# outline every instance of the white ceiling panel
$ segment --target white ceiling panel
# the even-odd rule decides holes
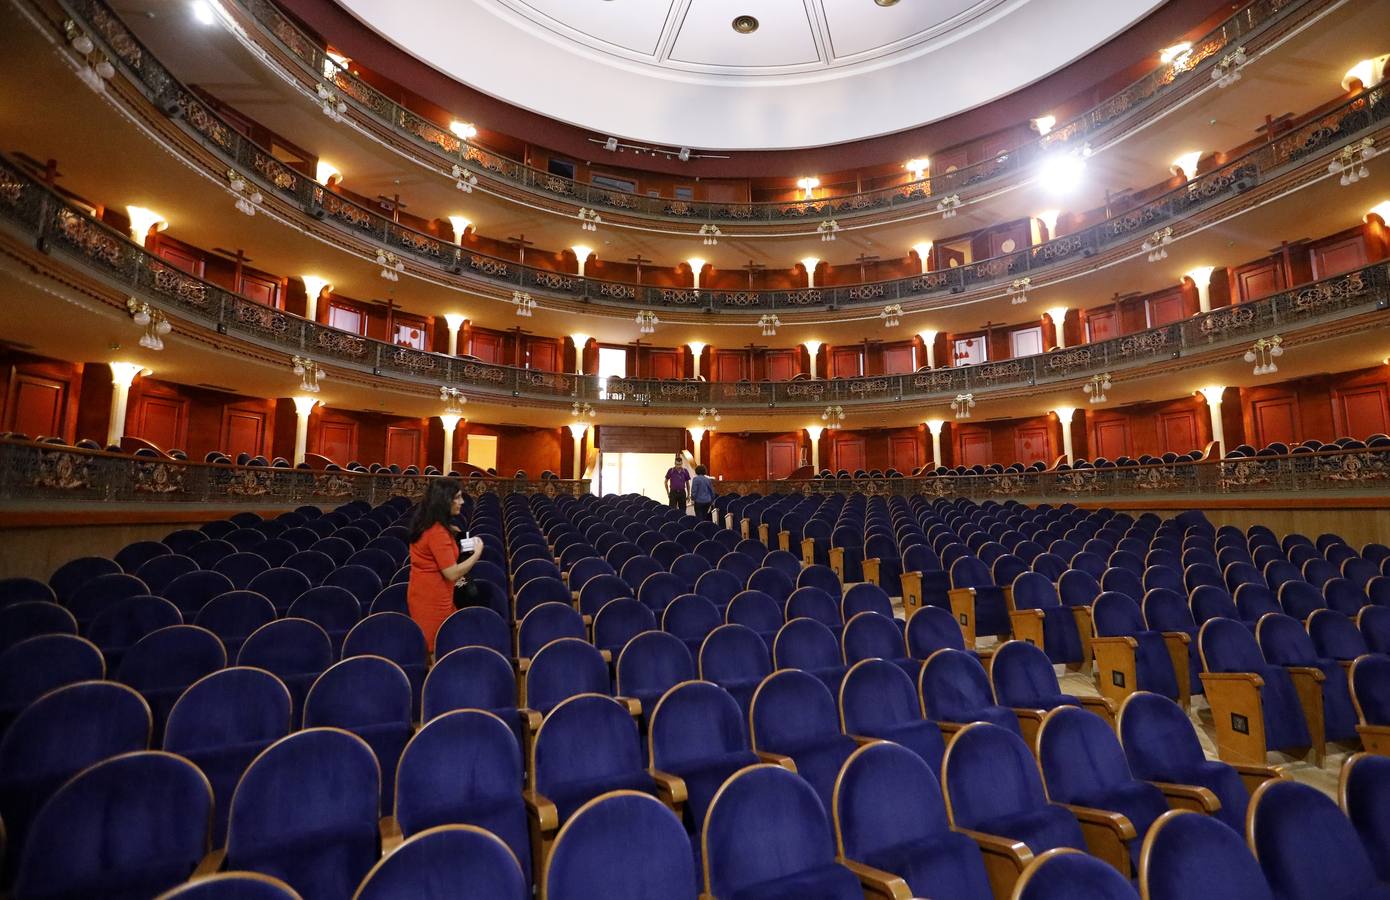
[[[912,46],[931,39],[947,37],[957,30],[964,30],[992,9],[1005,5],[1005,0],[934,0],[930,3],[907,0],[888,7],[879,7],[870,0],[819,0],[834,59],[839,60],[886,48]]]
[[[673,62],[705,67],[736,69],[742,72],[767,71],[793,66],[815,65],[822,59],[816,40],[818,29],[814,17],[814,4],[803,0],[762,0],[753,4],[745,0],[691,0],[683,13],[669,58]],[[760,24],[757,30],[747,35],[733,29],[734,18],[745,14],[754,15]]]
[[[656,57],[667,21],[681,4],[681,0],[501,0],[506,4],[541,27],[552,29],[567,39],[606,45],[650,57]]]

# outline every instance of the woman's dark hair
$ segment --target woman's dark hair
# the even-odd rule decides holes
[[[460,491],[460,484],[456,479],[444,477],[436,477],[429,480],[424,496],[415,511],[410,527],[409,542],[413,544],[434,524],[440,524],[448,528],[452,519],[452,501]]]
[[[695,475],[707,475],[707,468],[702,464],[696,466],[695,471]]]

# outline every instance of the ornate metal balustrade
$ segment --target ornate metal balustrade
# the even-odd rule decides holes
[[[101,0],[60,0],[73,17],[110,51],[151,101],[179,120],[200,143],[224,159],[234,174],[344,232],[370,242],[445,279],[459,279],[599,306],[741,313],[789,312],[865,308],[941,298],[1030,276],[1038,286],[1046,269],[1130,244],[1138,252],[1141,241],[1184,218],[1215,207],[1330,150],[1338,149],[1390,119],[1385,88],[1362,92],[1324,114],[1150,202],[1078,232],[1010,253],[961,266],[889,281],[793,290],[701,290],[613,282],[526,266],[515,261],[489,256],[410,228],[335,193],[282,162],[235,130],[160,65]],[[1282,6],[1270,0],[1255,5]]]
[[[290,506],[302,504],[336,504],[362,499],[376,506],[395,495],[419,499],[430,476],[217,465],[175,460],[138,457],[26,441],[0,440],[0,504],[76,504],[137,503]],[[551,496],[589,493],[589,480],[528,480],[465,478],[460,480],[465,493],[543,493]]]
[[[272,0],[227,0],[253,28],[245,30],[245,40],[255,41],[255,30],[300,67],[300,77],[324,87],[381,126],[440,161],[445,168],[456,165],[482,179],[498,181],[554,201],[634,215],[695,223],[746,224],[812,224],[829,217],[843,218],[898,209],[917,210],[963,192],[997,188],[997,181],[1019,174],[1046,155],[1089,140],[1098,142],[1105,131],[1149,115],[1185,92],[1193,92],[1211,83],[1206,74],[1239,46],[1251,56],[1271,26],[1300,16],[1309,16],[1327,4],[1305,0],[1254,0],[1193,44],[1190,50],[1153,70],[1084,113],[1054,128],[1049,134],[985,160],[915,182],[865,192],[812,200],[735,203],[674,200],[603,188],[536,169],[463,140],[443,126],[402,106],[351,72],[279,10]]]
[[[1026,502],[1105,501],[1121,505],[1127,500],[1172,500],[1201,507],[1201,498],[1281,495],[1306,497],[1366,495],[1390,496],[1390,447],[1372,448],[1217,461],[1183,462],[1108,468],[1088,468],[1059,471],[844,480],[766,481],[726,481],[719,483],[719,493],[745,495],[855,493],[888,496],[964,497],[980,501],[1013,499]]]
[[[65,200],[7,159],[0,158],[0,222],[36,242],[37,247],[180,319],[269,348],[334,366],[415,383],[426,393],[437,393],[440,386],[460,387],[474,396],[565,403],[577,400],[626,407],[698,408],[711,405],[730,410],[776,407],[812,408],[830,403],[849,405],[940,402],[965,391],[976,394],[1063,383],[1103,372],[1113,373],[1222,348],[1281,330],[1286,336],[1302,327],[1390,307],[1390,263],[1385,262],[1146,331],[1035,356],[904,374],[842,379],[720,383],[693,380],[609,379],[509,367],[401,347],[331,328],[255,302],[179,270]]]

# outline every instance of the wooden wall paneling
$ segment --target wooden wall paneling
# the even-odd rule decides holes
[[[766,469],[766,478],[770,480],[777,480],[786,478],[799,467],[800,457],[799,441],[783,438],[769,440],[765,441]]]
[[[551,338],[528,337],[525,342],[526,365],[529,369],[548,372],[559,372],[561,365],[560,348],[557,342]],[[654,376],[658,377],[675,377],[673,376]]]
[[[882,349],[882,374],[888,375],[903,374],[909,374],[915,371],[915,348],[911,341],[884,345]]]
[[[422,465],[422,433],[419,427],[388,426],[386,430],[386,449],[385,458],[381,461],[386,465],[397,465],[404,469],[412,465],[417,466]]]
[[[848,378],[857,377],[862,373],[863,359],[863,352],[861,347],[855,346],[834,347],[831,356],[831,368],[830,377],[841,378]]]
[[[1293,444],[1303,440],[1299,421],[1297,397],[1291,392],[1282,395],[1253,400],[1250,405],[1251,412],[1252,440],[1257,449],[1275,442]]]
[[[969,467],[976,465],[988,465],[993,462],[993,441],[991,433],[988,428],[979,426],[963,426],[956,428],[955,457],[958,465]]]
[[[282,279],[256,272],[243,271],[240,283],[237,287],[236,291],[254,302],[278,308],[282,305]]]
[[[653,349],[648,354],[648,377],[656,379],[678,379],[683,377],[683,355],[681,351],[676,349]]]
[[[1026,465],[1038,461],[1050,464],[1056,455],[1051,445],[1050,428],[1043,424],[1030,424],[1017,427],[1014,434],[1015,452],[1015,460],[992,460],[1006,464],[1013,461],[1021,462]]]
[[[664,453],[677,453],[685,447],[686,433],[682,428],[603,425],[598,427],[598,447],[606,452]]]
[[[475,328],[472,332],[469,346],[471,355],[484,362],[495,364],[504,364],[504,335],[494,332]]]
[[[714,355],[714,380],[720,382],[736,382],[750,379],[747,355],[744,351],[735,351],[715,350]]]
[[[889,437],[889,466],[907,475],[923,464],[922,458],[923,450],[922,441],[919,437],[909,434],[896,434]]]
[[[341,466],[352,461],[357,461],[358,437],[358,422],[326,418],[321,420],[314,452],[331,459]]]
[[[1086,315],[1087,341],[1094,343],[1118,337],[1122,334],[1120,317],[1113,305],[1089,310]]]
[[[1333,393],[1334,421],[1338,437],[1346,436],[1363,439],[1373,434],[1390,433],[1390,400],[1387,396],[1387,386],[1384,382],[1336,389]]]
[[[1320,280],[1363,267],[1368,264],[1367,246],[1364,232],[1358,228],[1353,234],[1341,236],[1313,245],[1309,252],[1313,280]]]
[[[1282,263],[1277,257],[1263,260],[1230,269],[1231,294],[1233,302],[1247,302],[1259,299],[1281,291],[1286,287]]]
[[[1149,327],[1158,327],[1180,321],[1186,317],[1183,292],[1179,286],[1147,298],[1148,321]]]
[[[835,471],[846,470],[852,473],[859,470],[867,469],[867,457],[864,436],[849,434],[837,434],[832,439],[832,464]]]
[[[770,350],[765,354],[766,376],[768,381],[785,381],[789,380],[799,373],[801,368],[800,357],[800,350]]]
[[[158,240],[157,256],[181,270],[200,278],[204,275],[205,259],[201,251],[180,242],[161,236]]]
[[[1161,453],[1171,452],[1181,454],[1200,448],[1202,444],[1201,436],[1206,431],[1199,427],[1196,410],[1173,410],[1159,413],[1158,434]]]
[[[254,456],[266,453],[267,414],[265,410],[238,404],[229,404],[223,408],[222,424],[219,448],[234,459],[240,452],[246,452]]]
[[[1122,456],[1131,456],[1136,455],[1131,448],[1129,421],[1127,417],[1117,417],[1095,421],[1092,431],[1091,442],[1095,457],[1103,457],[1112,461]]]
[[[2,430],[19,432],[33,438],[41,436],[67,436],[67,410],[71,382],[24,372],[17,367],[11,367]]]
[[[142,390],[129,416],[127,424],[127,434],[147,441],[165,451],[185,448],[187,435],[188,401],[176,395],[149,392]]]

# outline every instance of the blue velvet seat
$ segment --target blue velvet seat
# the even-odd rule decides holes
[[[741,589],[747,582],[748,578],[758,566],[758,561],[766,554],[758,552],[756,560],[749,555],[736,550],[724,554],[720,559],[716,567],[718,570],[726,572],[734,577]]]
[[[1260,619],[1256,633],[1261,652],[1268,663],[1288,669],[1301,667],[1317,669],[1323,673],[1322,688],[1322,709],[1326,740],[1353,742],[1356,738],[1356,713],[1353,707],[1346,670],[1337,660],[1319,656],[1311,638],[1301,623],[1285,615],[1271,613]]]
[[[788,598],[785,611],[787,621],[803,617],[813,619],[828,627],[838,642],[844,626],[841,615],[839,594],[832,594],[813,584],[796,588]]]
[[[1362,736],[1367,748],[1379,752],[1390,749],[1390,657],[1382,654],[1367,654],[1354,661],[1350,668],[1349,681]]]
[[[733,696],[717,685],[702,681],[688,681],[677,685],[660,698],[649,716],[648,738],[651,764],[654,769],[680,777],[685,782],[687,793],[685,811],[686,825],[692,834],[699,836],[709,806],[721,785],[736,771],[758,763],[758,757],[752,752],[744,716]]]
[[[1161,588],[1187,595],[1187,590],[1183,582],[1182,573],[1176,568],[1168,565],[1148,563],[1146,567],[1143,578],[1143,585],[1146,595],[1153,590]]]
[[[114,561],[127,573],[136,574],[142,565],[152,559],[161,556],[170,555],[174,552],[163,542],[145,540],[137,541],[127,545],[115,554]]]
[[[895,619],[892,603],[890,596],[881,586],[867,582],[862,582],[849,587],[840,603],[841,618],[847,623],[852,617],[862,612],[869,611],[875,612],[891,620]],[[900,629],[905,627],[905,623],[897,620]]]
[[[722,624],[722,616],[718,607],[707,598],[687,592],[676,597],[663,610],[661,618],[662,630],[680,639],[694,656],[708,635]]]
[[[1371,651],[1365,638],[1357,627],[1355,619],[1331,610],[1319,610],[1312,614],[1307,623],[1307,630],[1315,648],[1317,655],[1341,661],[1350,661]]]
[[[229,579],[220,573],[206,570],[200,570],[187,573],[174,578],[165,588],[162,595],[179,608],[185,622],[191,622],[205,604],[218,595],[232,591],[235,587]]]
[[[1143,839],[1154,821],[1170,808],[1163,793],[1155,784],[1134,777],[1115,732],[1106,721],[1088,711],[1072,708],[1056,708],[1045,717],[1038,735],[1038,757],[1049,798],[1055,802],[1098,809],[1123,815],[1134,827],[1135,837],[1128,841],[1130,863],[1137,865]]]
[[[609,601],[593,618],[593,641],[596,647],[608,652],[615,660],[629,641],[642,633],[656,630],[656,619],[651,610],[636,599],[626,597]]]
[[[442,825],[465,824],[488,830],[509,846],[522,870],[523,883],[529,887],[531,880],[531,852],[523,797],[524,771],[520,746],[508,724],[489,712],[476,709],[448,711],[428,721],[404,748],[397,771],[394,814],[404,837],[410,838]]]
[[[349,592],[358,601],[359,611],[368,609],[372,602],[383,586],[381,578],[371,568],[356,564],[347,564],[337,568],[325,578],[322,587],[339,587]]]
[[[562,701],[581,694],[592,693],[611,695],[612,689],[608,666],[597,649],[583,640],[576,638],[562,638],[551,642],[534,655],[525,676],[525,704],[545,716]]]
[[[773,661],[776,669],[800,669],[822,680],[833,695],[838,694],[840,684],[847,670],[840,645],[833,632],[821,622],[805,617],[792,619],[780,629],[773,643]]]
[[[919,755],[935,772],[939,773],[945,746],[938,724],[922,716],[921,704],[912,679],[899,667],[888,661],[869,658],[856,663],[850,668],[841,686],[839,704],[842,728],[849,735],[880,738],[901,744]]]
[[[1018,734],[985,722],[975,722],[958,732],[947,747],[942,776],[944,790],[953,825],[1023,842],[1034,855],[1056,847],[1086,848],[1080,825],[1074,815],[1064,807],[1048,801],[1034,757]]]
[[[638,600],[654,612],[658,617],[675,598],[688,592],[688,586],[680,576],[663,571],[648,576],[637,591]]]
[[[435,639],[435,659],[441,659],[453,650],[468,646],[482,646],[490,648],[505,657],[511,656],[513,649],[511,631],[505,620],[495,611],[485,607],[468,607],[451,614],[440,627]]]
[[[1308,785],[1283,780],[1265,783],[1253,795],[1248,826],[1248,840],[1276,897],[1298,900],[1381,900],[1390,896],[1390,884],[1378,876],[1368,854],[1350,821],[1331,798]]]
[[[959,624],[949,610],[933,606],[923,606],[913,612],[907,623],[905,635],[908,653],[914,659],[924,661],[939,649],[965,650],[964,638]]]
[[[680,578],[686,591],[693,590],[694,584],[701,574],[712,569],[712,565],[708,559],[693,552],[687,552],[677,557],[671,564],[669,572]]]
[[[980,635],[1008,635],[1011,630],[1006,602],[1001,588],[995,585],[988,570],[981,561],[973,557],[966,556],[956,560],[950,567],[951,589],[973,589],[973,607],[975,622],[975,634]]]
[[[848,622],[841,637],[843,656],[848,666],[863,660],[877,658],[887,660],[902,668],[914,682],[921,665],[920,661],[908,656],[903,630],[895,619],[875,611],[866,611],[857,614]]]
[[[64,603],[81,627],[85,627],[99,613],[109,605],[129,597],[151,593],[145,583],[135,576],[121,573],[111,573],[97,576],[85,582]]]
[[[202,875],[161,895],[157,900],[300,900],[299,895],[283,881],[263,874],[247,872]]]
[[[617,658],[615,687],[619,696],[635,699],[640,702],[644,722],[649,724],[652,711],[664,693],[676,685],[695,678],[695,662],[686,644],[677,637],[665,632],[651,631],[636,635],[621,651]]]
[[[1054,848],[1034,858],[1020,876],[1015,888],[1015,900],[1138,900],[1139,896],[1129,880],[1118,873],[1114,867],[1084,853],[1070,848]]]
[[[138,693],[128,687],[111,682],[93,680],[72,684],[50,691],[27,706],[0,740],[0,817],[8,837],[7,867],[11,873],[22,850],[30,822],[53,792],[76,773],[96,762],[125,753],[149,748],[151,721],[148,705]]]
[[[394,662],[379,656],[354,656],[331,666],[315,681],[306,698],[304,709],[304,726],[339,728],[352,732],[368,743],[376,756],[381,774],[381,809],[392,808],[396,767],[401,753],[412,732],[412,704],[410,683],[404,672]]]
[[[1215,795],[1221,807],[1214,814],[1234,830],[1243,830],[1250,794],[1238,770],[1228,763],[1207,759],[1192,722],[1182,708],[1168,698],[1150,692],[1136,692],[1122,703],[1117,725],[1117,731],[1131,771],[1136,778],[1147,781],[1204,787]]]
[[[261,594],[269,599],[275,607],[277,616],[284,616],[295,599],[310,589],[313,585],[304,573],[296,569],[284,567],[275,567],[259,575],[248,584],[248,589]]]
[[[776,634],[784,622],[784,613],[780,604],[764,592],[755,590],[745,590],[734,596],[725,612],[726,623],[743,625],[758,633],[764,640],[770,650]]]
[[[1138,879],[1142,895],[1150,900],[1205,900],[1216,896],[1226,900],[1274,900],[1274,896],[1259,866],[1242,839],[1239,832],[1212,818],[1184,810],[1172,810],[1161,817],[1147,836]]]
[[[1109,592],[1117,592],[1129,596],[1137,601],[1143,596],[1141,576],[1127,569],[1117,568],[1109,568],[1103,573],[1100,583],[1101,590]]]
[[[66,605],[83,585],[92,580],[103,575],[121,573],[121,566],[112,559],[94,556],[86,556],[72,559],[62,565],[49,577],[48,584],[59,603]]]
[[[519,624],[517,630],[517,654],[520,659],[530,659],[544,646],[554,640],[569,637],[587,639],[586,627],[581,614],[568,603],[550,602],[534,607]]]
[[[1015,709],[1050,710],[1060,706],[1078,706],[1080,702],[1077,697],[1062,692],[1051,662],[1039,648],[1024,641],[1012,640],[1004,643],[996,650],[989,672],[996,700],[1000,705]]]
[[[221,559],[211,569],[227,577],[237,590],[245,589],[255,577],[269,570],[272,566],[265,558],[255,553],[243,551],[231,554]]]
[[[579,612],[591,618],[609,601],[624,597],[634,597],[637,589],[629,586],[627,582],[618,576],[602,574],[590,578],[579,591]],[[568,589],[556,579],[540,579],[537,589],[529,582],[518,591],[517,614],[522,617],[541,602],[566,602],[569,595]],[[556,588],[552,581],[561,586]]]
[[[271,745],[250,765],[233,794],[226,850],[225,869],[258,871],[284,880],[307,900],[326,900],[348,896],[379,857],[380,849],[378,825],[380,774],[374,753],[365,741],[345,730],[313,727],[293,733]]]
[[[1226,619],[1212,619],[1202,626],[1199,636],[1199,644],[1204,666],[1204,679],[1234,673],[1258,676],[1262,681],[1259,690],[1259,708],[1235,711],[1246,716],[1259,715],[1267,749],[1302,748],[1313,746],[1314,739],[1289,670],[1266,661],[1253,634],[1240,623]],[[1213,709],[1218,721],[1218,739],[1225,714],[1223,710]]]
[[[1362,609],[1357,616],[1357,626],[1371,652],[1390,654],[1390,607],[1376,606],[1369,606]]]
[[[1186,597],[1177,592],[1164,588],[1157,588],[1146,592],[1141,606],[1148,629],[1164,633],[1183,634],[1188,636],[1189,683],[1191,692],[1195,694],[1204,692],[1200,677],[1202,665],[1198,643],[1198,629]]]
[[[760,567],[774,568],[782,572],[794,586],[795,580],[799,575],[802,565],[801,557],[791,552],[779,549],[770,551],[762,557]]]
[[[649,555],[640,555],[629,558],[621,568],[621,579],[628,587],[628,595],[635,596],[641,585],[648,576],[668,570],[658,561]]]
[[[153,557],[141,566],[134,574],[144,582],[152,593],[158,596],[162,596],[168,584],[181,575],[198,570],[198,563],[189,557],[178,554]]]
[[[1326,602],[1320,589],[1300,580],[1289,580],[1281,584],[1276,590],[1279,603],[1285,613],[1301,621],[1305,620],[1317,609],[1326,608]]]
[[[754,695],[750,712],[752,746],[755,751],[775,753],[791,757],[796,764],[797,772],[812,785],[827,811],[831,808],[833,784],[841,766],[856,747],[855,740],[841,732],[834,696],[821,680],[806,672],[795,669],[780,669],[765,679]]]
[[[0,606],[0,652],[27,638],[50,634],[76,635],[78,631],[77,621],[67,609],[55,603],[46,601],[24,601]]]
[[[694,592],[710,601],[723,614],[733,597],[742,590],[745,579],[741,580],[732,573],[718,569],[712,569],[701,574],[695,581]]]
[[[1270,613],[1279,613],[1283,611],[1275,596],[1262,581],[1255,583],[1244,583],[1235,588],[1233,593],[1237,611],[1237,616],[1241,621],[1256,622],[1264,615]]]
[[[593,577],[603,574],[613,575],[617,574],[607,562],[600,557],[590,556],[575,560],[569,569],[569,586],[572,591],[580,590],[587,581]]]
[[[995,703],[988,676],[977,657],[963,650],[945,649],[936,652],[925,663],[919,676],[918,688],[925,716],[934,721],[960,725],[978,721],[990,722],[1022,736],[1018,720],[1011,709]]]
[[[746,713],[750,706],[753,694],[761,682],[772,670],[771,654],[768,646],[757,633],[742,625],[727,624],[713,630],[702,645],[698,658],[700,677],[719,685],[732,695]]]
[[[1146,627],[1139,604],[1131,596],[1106,590],[1098,597],[1093,607],[1093,621],[1097,644],[1098,663],[1109,655],[1106,638],[1130,638],[1135,643],[1129,651],[1133,658],[1137,684],[1127,685],[1130,689],[1152,691],[1175,700],[1186,699],[1180,696],[1179,679],[1163,633]]]
[[[180,883],[192,873],[206,851],[214,797],[206,779],[195,765],[173,754],[141,750],[111,758],[87,768],[54,793],[31,823],[16,877],[16,896],[28,898],[78,898],[99,896],[116,900],[144,900]]]
[[[1339,803],[1351,822],[1373,865],[1379,879],[1390,882],[1390,757],[1368,753],[1358,753],[1348,759],[1342,769],[1339,788]]]
[[[223,668],[227,661],[225,649],[216,635],[206,629],[190,625],[175,625],[152,632],[129,649],[116,673],[116,680],[139,691],[149,704],[153,715],[155,742],[160,741],[168,714],[175,702],[187,687],[205,675]]]
[[[224,841],[232,794],[242,774],[259,753],[290,731],[291,699],[288,690],[275,676],[263,670],[246,667],[233,667],[214,672],[193,683],[180,697],[171,710],[163,741],[163,749],[180,755],[199,766],[211,785],[215,800],[212,833],[213,847],[220,847]]]
[[[498,837],[483,829],[466,824],[451,824],[433,828],[408,840],[372,868],[354,895],[354,900],[442,900],[449,898],[464,900],[524,900],[530,896],[528,884],[523,878],[521,865],[513,852]]]
[[[246,590],[236,590],[212,598],[195,616],[192,624],[205,628],[215,634],[222,641],[228,659],[235,659],[241,645],[252,632],[276,618],[275,608],[268,599],[257,593]]]
[[[519,747],[522,743],[527,713],[518,709],[516,680],[511,666],[503,656],[490,648],[479,646],[471,646],[452,651],[439,659],[426,678],[423,691],[422,721],[427,722],[452,710],[471,709],[491,712],[509,726]]]
[[[532,745],[532,771],[536,793],[553,805],[560,826],[583,805],[599,795],[616,790],[633,790],[656,795],[657,783],[643,767],[637,726],[626,708],[608,696],[597,694],[579,694],[559,703],[544,719]]]
[[[347,633],[361,619],[361,605],[353,594],[345,588],[325,584],[311,589],[298,597],[290,606],[287,617],[307,619],[319,625],[329,635],[335,658],[340,657],[342,645]]]
[[[913,895],[985,900],[992,897],[981,851],[970,838],[954,831],[949,827],[936,769],[929,767],[918,755],[895,743],[877,742],[858,748],[845,763],[835,790],[834,821],[837,843],[846,858],[895,875],[905,881]]]
[[[332,557],[322,551],[310,549],[302,549],[283,562],[283,567],[298,571],[308,579],[312,586],[317,586],[328,576],[336,565]]]
[[[648,794],[621,789],[595,798],[572,815],[558,834],[546,865],[543,889],[546,900],[646,900],[650,898],[696,900],[697,884],[690,840],[675,813]]]
[[[843,592],[839,576],[829,566],[816,564],[803,568],[798,574],[796,580],[796,588],[812,587],[819,588],[838,601]]]
[[[411,687],[412,705],[412,718],[419,719],[421,691],[426,673],[427,654],[424,635],[417,623],[407,615],[391,612],[370,614],[350,630],[344,641],[342,655],[344,659],[362,655],[373,655],[385,658],[396,664],[408,678]]]
[[[237,666],[251,666],[267,670],[279,678],[289,691],[292,699],[291,728],[297,728],[302,720],[303,702],[313,681],[333,663],[332,646],[326,633],[316,624],[304,619],[279,619],[260,628],[244,641],[236,661]]]
[[[834,843],[824,805],[806,782],[780,766],[763,765],[746,768],[729,779],[712,804],[702,836],[705,893],[723,900],[860,900],[864,895],[856,875],[836,861]]]
[[[779,569],[764,565],[750,574],[746,587],[751,590],[757,590],[767,594],[780,604],[784,606],[795,588],[792,579]]]
[[[1369,603],[1369,599],[1362,587],[1345,578],[1334,577],[1327,580],[1322,587],[1325,602],[1328,608],[1342,613],[1348,616],[1355,616],[1360,609]]]

